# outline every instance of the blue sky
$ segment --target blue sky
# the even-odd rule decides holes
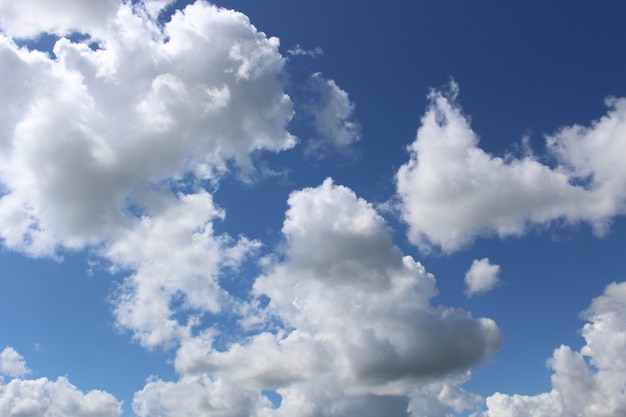
[[[11,416],[274,416],[460,416],[491,417],[512,415],[597,416],[625,414],[626,268],[624,264],[626,196],[626,57],[617,46],[626,35],[623,19],[626,7],[617,2],[527,2],[511,5],[495,2],[295,2],[227,0],[214,3],[159,0],[85,2],[69,0],[60,5],[38,0],[0,1],[0,414]]]

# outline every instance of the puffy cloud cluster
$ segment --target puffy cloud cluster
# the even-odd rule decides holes
[[[242,237],[235,241],[226,235],[216,235],[213,231],[212,222],[223,217],[223,211],[216,208],[209,193],[202,191],[195,194],[181,195],[177,198],[170,197],[159,203],[162,207],[158,213],[152,216],[143,216],[138,224],[122,233],[102,254],[118,268],[133,271],[120,288],[115,299],[115,314],[118,325],[132,330],[136,339],[144,346],[171,345],[186,335],[203,313],[220,313],[224,304],[231,303],[228,293],[219,286],[218,279],[221,270],[226,267],[236,267],[244,257],[261,244]],[[185,322],[175,319],[174,314],[183,312],[191,313]]]
[[[148,210],[144,193],[164,181],[179,182],[188,174],[200,179],[213,178],[233,160],[244,169],[250,169],[250,153],[260,149],[278,151],[293,147],[296,139],[284,129],[293,114],[291,101],[281,87],[277,76],[283,71],[283,58],[278,51],[278,40],[257,31],[245,15],[198,2],[178,12],[162,27],[142,12],[141,6],[127,2],[117,5],[106,24],[106,31],[88,34],[93,36],[84,42],[74,42],[62,37],[54,47],[54,57],[19,47],[8,36],[0,36],[0,57],[5,72],[0,87],[4,93],[0,101],[1,127],[0,132],[2,197],[0,201],[0,231],[6,246],[35,255],[51,255],[59,245],[73,249],[114,239],[134,221],[133,210]],[[14,8],[26,7],[30,3],[24,2]],[[95,49],[87,43],[98,43]],[[72,15],[79,21],[82,15]]]
[[[293,114],[293,104],[279,82],[285,67],[278,40],[256,30],[245,15],[199,1],[173,14],[167,23],[156,19],[169,0],[130,2],[107,1],[96,4],[71,0],[52,6],[44,1],[28,0],[20,3],[0,1],[0,59],[3,69],[0,104],[0,237],[5,247],[35,256],[55,256],[64,250],[91,247],[110,264],[112,270],[130,273],[113,297],[116,325],[129,330],[144,347],[201,344],[202,336],[192,336],[204,314],[240,308],[217,281],[223,268],[235,268],[260,243],[213,232],[213,223],[225,216],[202,185],[216,180],[234,164],[246,175],[253,169],[251,154],[262,150],[278,152],[295,146],[296,138],[285,129]],[[121,407],[110,395],[94,391],[83,395],[63,377],[56,381],[15,379],[2,386],[2,415],[118,415]],[[356,140],[348,95],[333,82],[323,80],[316,92],[321,98],[316,110],[316,125],[326,139],[344,143]],[[214,386],[215,401],[206,406],[221,408],[227,397],[232,399],[225,413],[235,413],[249,406],[254,410],[269,403],[258,391],[248,389],[236,398],[221,378],[205,377],[183,378],[174,387]],[[135,410],[140,415],[161,415],[163,411],[141,405],[141,400],[159,387],[165,410],[171,382],[160,386],[155,380],[137,395]],[[28,372],[20,355],[8,348],[2,352],[2,373],[17,378]],[[51,54],[30,49],[15,38],[35,38],[45,32],[58,37]],[[179,403],[175,411],[179,416],[186,409]]]
[[[56,256],[60,250],[93,247],[116,269],[132,272],[117,294],[115,311],[118,325],[131,329],[143,346],[168,345],[184,335],[191,323],[174,321],[172,305],[181,300],[181,309],[195,313],[218,312],[227,297],[215,281],[221,267],[232,267],[259,243],[213,234],[212,222],[224,216],[202,184],[215,180],[234,163],[245,173],[253,168],[250,155],[258,150],[279,151],[295,146],[296,139],[285,129],[293,114],[293,104],[279,82],[285,61],[278,51],[279,41],[257,31],[244,14],[197,2],[176,13],[163,25],[155,17],[168,2],[99,2],[95,9],[85,2],[65,0],[65,7],[34,1],[1,3],[0,15],[12,17],[1,21],[0,51],[3,73],[0,88],[0,237],[5,247],[36,256]],[[55,43],[52,55],[18,46],[10,36],[32,36],[48,31],[62,37]],[[75,42],[64,36],[79,30],[87,39]],[[46,14],[46,19],[37,19],[38,13]]]
[[[500,266],[496,264],[491,264],[488,258],[484,258],[479,260],[474,260],[471,265],[465,276],[466,292],[468,296],[489,291],[498,283],[498,277],[500,270]]]
[[[434,277],[426,272],[423,266],[408,256],[404,256],[392,242],[383,220],[370,205],[345,187],[335,185],[328,178],[321,186],[296,192],[291,195],[283,230],[287,243],[284,261],[272,264],[267,273],[255,281],[254,292],[269,297],[269,310],[289,328],[294,328],[324,345],[334,363],[333,367],[342,379],[372,391],[403,392],[402,382],[428,376],[440,376],[466,369],[484,358],[499,347],[500,335],[494,323],[487,319],[473,319],[466,312],[444,308],[431,308],[429,301],[436,293]]]
[[[179,382],[166,382],[159,380],[150,380],[142,390],[136,393],[133,403],[133,409],[136,415],[140,417],[156,416],[161,417],[169,416],[186,417],[192,417],[202,415],[209,415],[219,417],[262,416],[262,408],[271,409],[271,402],[257,391],[247,390],[225,382],[220,379],[213,379],[206,375],[182,377]]]
[[[297,139],[286,130],[294,108],[280,81],[285,67],[278,40],[258,31],[243,14],[198,1],[174,13],[166,23],[156,18],[169,1],[99,2],[96,8],[82,1],[64,0],[62,7],[35,0],[0,3],[0,60],[4,70],[0,88],[0,237],[5,247],[35,256],[55,256],[64,249],[92,247],[112,265],[112,269],[132,272],[115,297],[116,324],[131,330],[144,346],[168,345],[182,338],[203,312],[219,313],[229,298],[216,282],[223,267],[237,267],[237,263],[260,243],[213,233],[213,222],[224,217],[224,212],[215,206],[211,195],[202,186],[215,181],[234,165],[246,176],[254,169],[250,154],[263,150],[276,152],[294,147]],[[318,111],[325,115],[316,124],[331,138],[346,142],[352,108],[346,93],[333,82],[320,79]],[[43,32],[59,36],[51,55],[19,46],[12,37],[34,37]],[[175,306],[193,315],[184,323],[174,319]],[[82,41],[70,40],[75,32],[80,32]]]
[[[41,378],[32,380],[19,378],[28,373],[23,357],[11,347],[6,347],[0,355],[0,373],[13,378],[7,384],[0,376],[0,414],[9,417],[27,416],[32,417],[58,417],[65,416],[88,417],[117,417],[121,415],[121,404],[111,395],[102,391],[94,390],[85,394],[80,391],[64,377],[60,377],[53,381],[46,378]]]
[[[60,35],[64,35],[74,31],[87,33],[100,32],[105,29],[108,19],[114,15],[119,5],[119,0],[110,0],[83,2],[72,0],[63,0],[53,3],[43,0],[26,0],[18,2],[13,2],[9,0],[0,0],[0,26],[5,33],[14,38],[33,38],[42,33],[52,33]]]
[[[183,339],[174,364],[183,377],[177,382],[152,381],[135,399],[135,408],[139,415],[161,415],[150,410],[170,410],[162,415],[177,415],[173,408],[177,391],[188,385],[198,388],[234,390],[232,396],[247,398],[243,403],[262,408],[248,415],[303,416],[408,415],[410,409],[437,408],[444,417],[451,406],[462,410],[474,406],[476,398],[458,388],[469,369],[494,353],[500,347],[501,335],[494,322],[486,318],[474,319],[468,312],[429,304],[436,292],[434,277],[426,272],[422,265],[400,251],[392,242],[384,221],[369,203],[359,198],[349,189],[327,179],[322,185],[292,193],[283,227],[285,246],[282,252],[265,260],[265,273],[254,282],[253,292],[261,302],[241,320],[253,334],[219,351],[213,345],[211,331]],[[258,399],[259,390],[276,390],[282,398],[280,407],[273,409]],[[193,401],[181,405],[183,413],[196,414],[209,404]],[[232,411],[227,416],[240,415]]]
[[[456,103],[457,87],[453,84],[449,95],[435,91],[430,94],[431,105],[423,117],[415,140],[409,147],[411,158],[397,173],[397,188],[401,202],[402,216],[409,226],[409,239],[425,251],[436,245],[446,252],[458,250],[482,235],[514,236],[523,234],[531,223],[543,225],[560,220],[571,223],[586,221],[591,223],[597,235],[605,232],[607,221],[626,210],[626,172],[620,158],[626,151],[626,99],[608,99],[609,113],[588,127],[575,126],[563,128],[553,135],[547,137],[547,148],[557,162],[556,168],[545,165],[532,155],[501,158],[490,155],[478,147],[478,137]]]
[[[583,326],[582,333],[586,343],[579,352],[572,351],[570,347],[563,345],[556,349],[548,364],[554,372],[551,378],[552,391],[534,396],[512,395],[497,393],[487,398],[486,402],[488,410],[481,416],[488,417],[526,416],[533,417],[547,416],[564,417],[574,416],[587,417],[600,417],[626,415],[626,359],[624,355],[626,348],[626,282],[609,284],[602,296],[595,299],[583,315],[589,322]]]

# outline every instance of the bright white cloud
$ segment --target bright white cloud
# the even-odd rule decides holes
[[[143,346],[169,345],[180,339],[205,312],[218,313],[229,298],[216,281],[222,267],[234,267],[259,243],[213,234],[213,222],[225,215],[213,205],[212,196],[201,188],[204,181],[214,180],[234,162],[246,176],[253,167],[250,154],[259,150],[280,151],[294,146],[295,138],[285,130],[294,107],[278,81],[285,61],[278,51],[279,41],[256,30],[245,15],[199,1],[176,13],[161,27],[154,18],[167,1],[138,2],[116,2],[112,13],[98,14],[104,23],[88,35],[100,45],[98,50],[62,37],[54,47],[54,57],[19,47],[5,35],[28,27],[18,19],[3,26],[6,34],[0,36],[0,57],[5,75],[0,81],[0,178],[0,237],[6,247],[35,256],[54,256],[61,248],[80,249],[91,245],[117,270],[131,271],[114,300],[117,324],[132,331]],[[61,35],[75,29],[68,21],[89,24],[84,3],[67,1],[67,21],[50,14],[54,29],[43,20],[37,31],[53,31]],[[1,3],[25,19],[40,3],[28,0],[15,7]],[[181,310],[192,315],[182,322],[172,317]]]
[[[259,243],[242,237],[237,242],[225,235],[216,236],[213,232],[212,224],[214,220],[222,218],[224,213],[215,207],[210,194],[203,191],[194,194],[184,195],[161,202],[161,211],[143,217],[135,226],[131,227],[101,254],[117,267],[134,271],[125,281],[115,299],[115,316],[119,325],[132,330],[142,345],[150,347],[162,344],[170,345],[186,334],[196,319],[206,312],[219,313],[224,303],[229,303],[229,294],[220,287],[218,280],[220,270],[225,267],[236,267],[248,253],[258,247]],[[180,322],[171,316],[182,310],[192,314],[188,322]]]
[[[500,266],[495,264],[491,264],[488,258],[484,258],[479,260],[474,260],[471,265],[465,276],[466,292],[468,296],[489,291],[498,283],[498,277],[500,270]]]
[[[0,36],[0,57],[5,73],[1,80],[0,117],[0,180],[3,192],[0,202],[0,236],[7,247],[38,256],[53,254],[57,247],[79,248],[115,239],[115,234],[133,223],[133,206],[147,211],[141,193],[152,184],[167,181],[175,183],[189,173],[200,179],[213,178],[233,160],[244,170],[251,168],[250,153],[259,150],[279,151],[293,146],[296,140],[284,129],[293,114],[291,101],[279,85],[278,76],[283,70],[283,58],[278,52],[278,40],[258,32],[243,14],[198,2],[177,13],[161,28],[137,5],[126,2],[118,5],[106,22],[106,30],[95,35],[101,49],[93,50],[84,43],[73,43],[63,37],[54,46],[55,60],[42,53],[19,49],[7,36]],[[38,2],[17,2],[16,13],[26,16],[38,7]],[[82,15],[71,7],[62,11],[81,21]],[[74,7],[85,2],[69,2]]]
[[[626,414],[626,394],[624,390],[626,383],[626,360],[624,356],[626,349],[626,282],[609,284],[603,295],[593,300],[592,305],[583,313],[583,317],[589,321],[581,330],[586,343],[579,352],[572,351],[570,347],[563,345],[555,350],[548,364],[553,371],[551,379],[552,391],[534,396],[512,395],[497,393],[486,399],[488,411],[483,414],[484,417],[518,416],[541,417],[545,416],[564,417],[572,416],[589,417],[617,416]]]
[[[52,33],[63,35],[74,31],[87,33],[100,32],[104,29],[108,21],[115,13],[119,5],[119,0],[100,0],[96,1],[64,0],[52,2],[44,0],[26,0],[15,2],[8,0],[0,0],[0,28],[11,37],[20,38],[33,38],[42,33]]]
[[[97,390],[93,390],[85,394],[72,385],[66,377],[59,377],[54,381],[42,378],[32,380],[20,378],[29,372],[21,355],[11,348],[7,346],[0,355],[0,372],[8,376],[15,377],[7,383],[0,377],[0,415],[10,417],[59,417],[64,416],[87,417],[117,417],[121,415],[121,403],[108,393]]]
[[[283,397],[279,409],[263,411],[276,416],[300,415],[321,416],[373,415],[386,409],[390,415],[407,416],[409,400],[416,411],[432,391],[440,410],[465,409],[475,404],[474,398],[457,387],[464,381],[457,377],[498,350],[501,342],[500,332],[490,319],[475,319],[467,312],[430,304],[430,300],[436,293],[434,277],[426,272],[424,267],[393,245],[386,224],[369,203],[359,198],[348,188],[336,185],[328,178],[321,186],[292,193],[283,227],[285,246],[283,252],[265,260],[265,273],[256,280],[252,289],[256,296],[270,299],[266,307],[255,306],[264,323],[257,333],[229,346],[224,350],[216,350],[213,345],[213,332],[183,339],[175,361],[176,368],[184,377],[193,375],[229,383],[241,390],[275,389]],[[152,389],[174,389],[185,381],[175,383],[157,383]],[[435,380],[439,385],[429,386]]]
[[[60,377],[54,381],[43,378],[32,380],[14,379],[6,384],[0,381],[0,412],[3,416],[54,417],[68,416],[85,417],[116,417],[121,415],[121,404],[111,395],[103,391],[93,390],[85,394],[80,391],[64,377]]]
[[[11,377],[21,377],[27,375],[30,371],[27,367],[23,357],[14,349],[11,347],[5,347],[3,351],[0,354],[0,374],[2,374]]]
[[[524,234],[529,224],[547,224],[561,219],[570,223],[589,221],[598,235],[603,233],[610,217],[624,213],[626,206],[626,172],[618,156],[626,152],[626,99],[614,99],[607,101],[609,108],[608,114],[587,128],[578,126],[563,128],[556,134],[547,138],[548,150],[559,160],[556,168],[547,167],[530,155],[518,159],[513,157],[500,158],[488,154],[478,147],[478,137],[456,103],[457,86],[453,83],[451,97],[435,91],[430,94],[431,104],[421,121],[416,140],[409,147],[411,154],[410,161],[402,166],[397,173],[397,187],[401,203],[402,218],[409,224],[409,240],[426,251],[434,245],[448,252],[460,249],[482,235],[514,236]]]
[[[166,382],[156,379],[150,380],[142,390],[136,393],[133,402],[133,410],[138,417],[192,417],[206,415],[218,417],[251,417],[268,415],[261,412],[262,408],[271,408],[271,402],[257,391],[248,390],[229,383],[221,379],[213,379],[205,375],[198,376],[187,376],[176,382]]]

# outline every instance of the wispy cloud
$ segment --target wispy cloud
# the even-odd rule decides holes
[[[300,46],[301,45],[296,45],[295,47],[290,49],[287,51],[289,55],[296,56],[308,56],[315,57],[323,55],[323,51],[322,48],[318,47],[311,49],[305,49]]]

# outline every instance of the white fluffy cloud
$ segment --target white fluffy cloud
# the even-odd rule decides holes
[[[263,416],[262,409],[271,409],[271,402],[257,391],[247,390],[219,379],[213,379],[205,375],[183,377],[179,382],[165,382],[157,379],[149,381],[143,389],[135,394],[133,405],[133,410],[138,417],[164,417],[168,416],[185,417],[192,417],[204,415],[209,415],[217,417],[248,417]]]
[[[626,349],[626,282],[609,284],[603,295],[593,300],[592,305],[582,315],[589,321],[581,330],[586,343],[579,352],[572,351],[570,347],[563,345],[555,350],[548,364],[553,371],[551,391],[534,396],[512,395],[497,393],[486,400],[488,410],[482,416],[487,417],[518,416],[541,417],[545,416],[564,417],[574,416],[587,417],[601,417],[626,415],[626,395],[624,391],[626,384],[626,360],[624,356]]]
[[[430,304],[430,300],[436,293],[434,277],[426,272],[423,266],[394,246],[384,221],[369,203],[359,198],[348,188],[336,185],[328,178],[322,185],[292,193],[283,227],[285,246],[282,252],[266,259],[264,265],[265,273],[254,282],[253,290],[258,300],[267,299],[267,305],[255,304],[256,313],[266,324],[255,327],[249,316],[243,318],[252,324],[248,331],[255,333],[218,351],[213,345],[213,333],[209,331],[183,339],[175,361],[176,370],[184,377],[178,382],[153,381],[135,400],[141,410],[169,409],[164,415],[176,415],[175,403],[186,411],[188,406],[199,412],[196,402],[181,403],[172,395],[170,404],[159,405],[157,391],[177,391],[187,384],[225,384],[247,393],[247,398],[263,389],[276,390],[283,399],[278,409],[263,408],[263,413],[274,416],[312,416],[389,415],[406,416],[412,408],[417,416],[427,402],[436,404],[443,417],[450,407],[461,409],[471,408],[477,399],[457,387],[469,369],[494,353],[500,346],[501,336],[494,322],[486,318],[474,319],[468,312]]]
[[[466,369],[484,358],[499,347],[500,335],[494,323],[487,319],[474,319],[465,311],[430,307],[429,299],[436,294],[434,278],[409,256],[404,256],[392,242],[383,220],[368,203],[359,198],[348,188],[334,185],[329,178],[321,186],[302,190],[291,195],[283,230],[287,243],[285,261],[273,264],[266,274],[255,281],[254,289],[257,294],[269,297],[269,309],[287,325],[323,343],[335,363],[334,367],[341,378],[366,390],[403,392],[401,382],[429,376],[440,376]]]
[[[498,277],[500,270],[500,266],[495,264],[491,264],[488,258],[484,258],[479,260],[474,260],[471,265],[465,276],[466,292],[468,296],[489,291],[498,283]]]
[[[260,149],[279,151],[293,146],[296,140],[284,129],[293,114],[291,101],[279,85],[278,76],[283,70],[283,58],[278,52],[278,40],[259,33],[243,14],[197,2],[176,13],[162,28],[143,11],[142,3],[136,5],[126,2],[116,6],[106,21],[106,30],[91,34],[99,49],[61,38],[54,47],[55,58],[19,47],[8,37],[0,35],[0,57],[5,73],[1,80],[0,117],[0,180],[3,192],[0,202],[0,236],[7,247],[39,256],[53,254],[57,247],[79,248],[115,239],[115,234],[135,222],[132,213],[137,207],[146,211],[141,193],[159,183],[182,181],[189,172],[200,179],[210,178],[222,171],[232,159],[243,169],[250,168],[250,153]],[[25,17],[39,6],[37,1],[15,3],[14,12]],[[63,11],[80,22],[83,15],[73,9],[86,2],[67,2],[73,6]],[[51,19],[65,25],[51,14]]]
[[[0,372],[13,378],[7,384],[0,376],[0,415],[10,417],[63,417],[67,416],[80,417],[117,417],[121,415],[121,403],[108,393],[101,391],[93,390],[85,394],[72,385],[65,377],[60,377],[53,381],[46,378],[33,379],[19,379],[29,372],[21,355],[12,348],[6,347],[0,355]]]
[[[161,202],[162,209],[150,216],[143,216],[139,222],[119,236],[102,254],[118,268],[134,271],[124,282],[115,299],[115,315],[119,325],[132,331],[143,346],[151,347],[162,344],[169,345],[183,337],[204,312],[219,313],[229,301],[229,294],[221,288],[218,282],[219,273],[223,267],[236,267],[248,253],[258,247],[259,243],[242,237],[235,241],[224,235],[214,235],[212,222],[223,217],[223,212],[215,207],[210,194],[202,191],[195,194],[181,195]],[[173,315],[184,311],[192,314],[184,322],[174,319]],[[171,306],[178,302],[177,308]]]
[[[96,31],[101,31],[105,28],[108,19],[114,15],[119,5],[119,0],[98,0],[94,1],[64,0],[53,2],[42,0],[26,0],[15,2],[8,0],[0,0],[0,27],[10,36],[18,38],[32,38],[42,33],[52,33],[64,35],[72,31],[90,33]]]
[[[5,347],[0,354],[0,373],[9,377],[21,377],[27,375],[30,371],[27,367],[25,363],[24,359],[16,350],[11,347]]]
[[[588,127],[573,126],[564,128],[547,138],[548,150],[559,162],[555,168],[544,165],[531,155],[520,158],[509,157],[499,158],[488,154],[478,147],[478,137],[456,103],[457,86],[453,83],[451,98],[436,90],[430,94],[431,105],[422,119],[416,140],[408,147],[411,153],[410,161],[402,166],[397,173],[397,187],[401,202],[402,216],[409,226],[409,240],[426,250],[435,245],[448,252],[460,249],[482,235],[510,236],[523,234],[529,224],[545,224],[561,219],[567,222],[589,221],[597,234],[602,234],[610,217],[624,213],[626,206],[626,172],[619,156],[626,152],[626,99],[612,99],[607,101],[609,113]]]
[[[6,384],[0,381],[0,414],[9,417],[27,416],[32,417],[60,417],[64,416],[87,417],[116,417],[121,415],[121,404],[111,395],[102,391],[94,390],[83,394],[64,377],[59,377],[54,381],[43,378],[32,380],[14,379]]]
[[[234,164],[246,175],[253,168],[250,154],[259,150],[280,151],[294,146],[297,140],[285,129],[293,114],[293,104],[278,82],[284,63],[277,40],[257,31],[245,15],[198,1],[177,12],[162,26],[154,18],[167,1],[97,3],[108,12],[96,13],[84,2],[72,1],[50,13],[34,27],[28,19],[49,9],[35,0],[1,5],[16,19],[1,21],[0,56],[4,72],[0,85],[0,235],[4,246],[35,256],[53,256],[65,249],[92,247],[117,269],[131,272],[114,299],[117,325],[130,329],[143,346],[169,345],[181,338],[204,312],[219,312],[229,296],[216,284],[220,268],[233,267],[259,243],[213,234],[213,222],[225,216],[201,185],[216,179]],[[61,36],[54,46],[54,56],[18,47],[9,36],[29,36],[45,30],[62,36],[77,29],[73,22],[82,22],[80,29],[92,38],[77,43]],[[182,322],[173,318],[178,309],[191,314]],[[85,14],[101,20],[94,24]]]

